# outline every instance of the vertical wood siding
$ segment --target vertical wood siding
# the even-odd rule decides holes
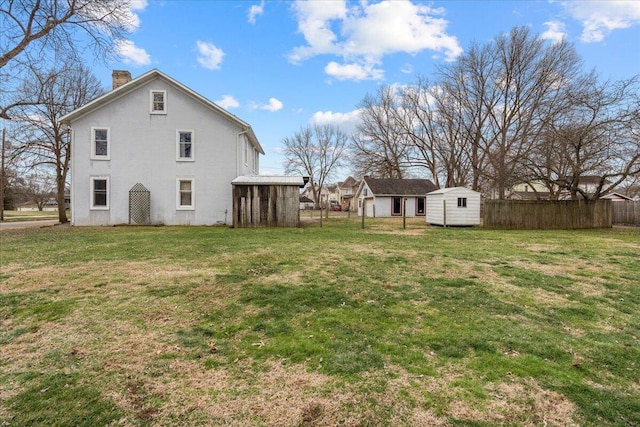
[[[233,185],[233,226],[238,228],[257,227],[300,227],[299,204],[299,187],[292,185]]]

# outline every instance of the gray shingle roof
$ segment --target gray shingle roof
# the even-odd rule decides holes
[[[428,193],[437,189],[437,187],[428,179],[379,179],[367,177],[364,180],[374,195],[379,196],[383,195],[408,196],[426,195]]]

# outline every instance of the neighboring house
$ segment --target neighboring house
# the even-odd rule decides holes
[[[612,201],[613,202],[622,202],[633,201],[633,199],[632,198],[620,193],[616,192],[611,192],[606,195],[601,197],[601,199],[607,199]]]
[[[356,210],[357,206],[357,200],[355,196],[359,186],[359,182],[350,175],[344,182],[338,184],[339,190],[339,198],[341,206],[343,211],[352,211]]]
[[[129,72],[114,71],[112,91],[61,118],[61,122],[69,125],[72,131],[71,178],[71,220],[73,225],[89,226],[131,223],[179,225],[195,225],[232,224],[232,180],[239,176],[257,175],[259,171],[259,155],[264,152],[250,125],[162,72],[154,69],[131,81]]]
[[[302,210],[310,210],[314,208],[314,204],[313,200],[305,196],[300,196],[299,201],[299,209]]]
[[[480,224],[480,211],[481,195],[480,193],[464,187],[454,187],[441,189],[426,194],[427,204],[426,222],[433,225],[452,226],[471,226]]]
[[[547,187],[543,183],[534,181],[533,182],[517,184],[510,188],[508,198],[515,200],[546,200],[551,198],[551,193]]]
[[[356,195],[358,202],[358,215],[362,217],[364,209],[364,215],[368,217],[390,217],[397,216],[418,217],[426,215],[426,194],[437,189],[429,179],[378,179],[365,176],[359,186]],[[406,210],[404,210],[406,202]]]
[[[306,197],[314,201],[313,187],[317,190],[319,194],[319,202],[321,206],[326,207],[327,202],[328,198],[328,191],[326,186],[321,188],[316,184],[313,184],[306,186],[299,196]]]

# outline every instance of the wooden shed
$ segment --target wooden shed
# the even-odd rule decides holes
[[[300,188],[307,184],[302,176],[239,176],[231,182],[233,197],[233,226],[238,228],[255,227],[300,227],[299,205]]]
[[[472,226],[480,224],[480,193],[464,187],[453,187],[436,190],[426,195],[426,222],[430,224],[446,226]]]

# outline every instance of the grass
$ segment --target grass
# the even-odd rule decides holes
[[[220,227],[161,227],[55,228],[1,231],[0,238],[0,425],[129,425],[283,425],[568,426],[627,426],[640,424],[640,262],[640,228],[574,231],[511,231],[431,228],[413,219],[404,230],[399,220],[369,220],[364,231],[358,218],[329,217],[320,229],[317,222],[300,229],[231,229]]]
[[[25,211],[9,210],[5,210],[3,214],[4,214],[4,222],[19,222],[41,220],[47,220],[58,219],[58,211]]]

